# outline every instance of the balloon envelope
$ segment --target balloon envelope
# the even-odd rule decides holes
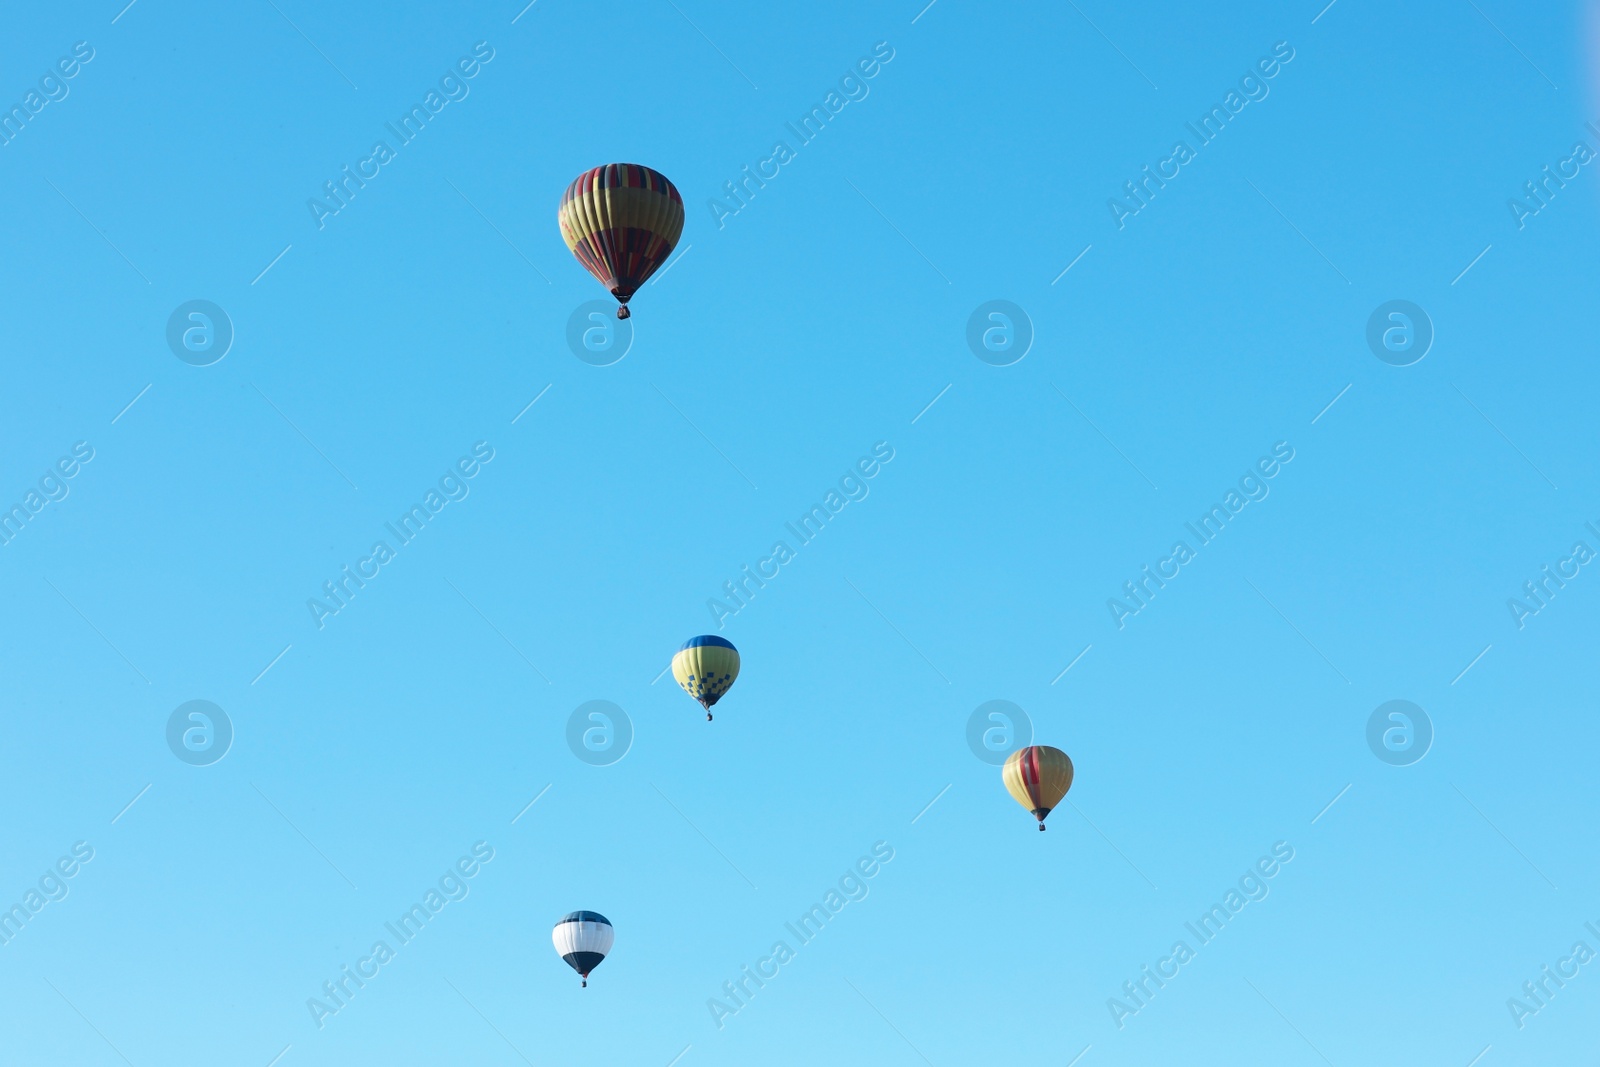
[[[673,658],[672,667],[675,679],[686,692],[708,710],[724,696],[738,676],[740,668],[740,654],[729,641],[714,635],[703,635],[689,639]]]
[[[1029,746],[1012,753],[1003,765],[1002,776],[1007,790],[1022,806],[1037,817],[1042,831],[1046,815],[1060,803],[1072,785],[1075,768],[1065,752],[1049,746]]]
[[[575,911],[566,915],[555,925],[552,935],[553,944],[559,955],[586,981],[587,976],[608,954],[614,942],[614,929],[604,916],[592,911]]]
[[[627,302],[670,255],[681,234],[684,221],[684,208],[679,192],[666,177],[653,169],[636,164],[608,164],[589,170],[574,180],[563,195],[558,212],[558,223],[569,250],[619,301],[618,318],[629,318]]]

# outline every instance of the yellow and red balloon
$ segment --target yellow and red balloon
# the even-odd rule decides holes
[[[574,256],[619,302],[617,318],[629,318],[628,302],[638,289],[666,262],[681,235],[684,222],[684,208],[680,193],[664,175],[643,165],[622,163],[597,166],[576,178],[562,196],[557,219],[565,242]]]
[[[1058,805],[1072,786],[1074,769],[1071,759],[1061,750],[1048,746],[1028,746],[1010,754],[1002,768],[1002,777],[1007,790],[1021,805],[1037,818],[1041,832],[1045,829],[1044,819]]]

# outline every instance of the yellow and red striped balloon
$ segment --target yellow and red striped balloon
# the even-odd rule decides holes
[[[617,318],[629,318],[628,300],[669,257],[681,234],[684,222],[684,206],[679,192],[666,177],[653,169],[637,164],[610,164],[591,169],[573,181],[562,197],[557,220],[568,248],[584,267],[607,288],[619,302]]]
[[[1059,804],[1071,787],[1074,776],[1074,766],[1065,752],[1050,746],[1029,746],[1012,753],[1003,765],[1002,776],[1006,788],[1017,801],[1038,819],[1040,831],[1045,829],[1044,821],[1049,812]]]

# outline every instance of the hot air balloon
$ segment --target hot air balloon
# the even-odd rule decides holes
[[[707,722],[712,720],[710,708],[724,696],[738,676],[740,667],[740,657],[734,646],[725,639],[712,635],[704,635],[688,639],[672,659],[672,668],[675,678],[683,689],[707,709]]]
[[[563,917],[554,927],[552,937],[555,949],[570,966],[581,975],[582,984],[586,989],[588,975],[608,954],[614,942],[614,928],[604,916],[592,911],[574,911]]]
[[[684,208],[679,192],[663,174],[639,164],[607,164],[587,171],[572,182],[564,194],[558,212],[558,222],[568,248],[579,261],[619,302],[617,318],[629,318],[628,300],[669,257],[683,230]]]
[[[1012,753],[1002,767],[1003,782],[1012,796],[1038,819],[1040,832],[1045,830],[1044,819],[1059,804],[1072,785],[1075,772],[1071,760],[1063,751],[1049,746],[1029,746]]]

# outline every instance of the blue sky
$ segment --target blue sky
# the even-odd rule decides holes
[[[16,9],[0,35],[0,101],[23,108],[0,149],[7,383],[0,429],[0,504],[25,510],[0,550],[6,773],[0,900],[27,913],[0,949],[0,1015],[15,1062],[92,1064],[609,1063],[1046,1063],[1545,1064],[1586,1051],[1600,983],[1573,948],[1600,951],[1592,760],[1600,512],[1592,413],[1599,132],[1589,7],[1471,2],[1188,5],[817,4],[778,11],[696,0],[387,7],[255,0],[223,9],[117,0]],[[608,367],[568,349],[568,318],[604,294],[560,242],[555,207],[574,175],[609,160],[647,163],[675,181],[688,210],[678,258],[634,299],[632,348]],[[1075,788],[1041,835],[965,739],[974,708],[1010,700],[1077,765]],[[662,671],[683,639],[710,631],[739,646],[744,671],[711,724]],[[609,916],[617,944],[584,991],[550,946],[551,925],[578,908]],[[624,709],[632,748],[608,766],[578,759],[565,740],[573,709],[599,699]],[[1367,343],[1369,317],[1396,299],[1422,308],[1435,336],[1421,360],[1383,359]],[[196,766],[168,745],[173,711],[197,699],[221,708],[233,736],[222,758]],[[174,311],[199,299],[223,310],[234,337],[217,361],[179,359],[166,340]],[[1034,339],[1009,366],[968,348],[969,317],[997,299],[1022,309]],[[1366,739],[1375,708],[1398,699],[1424,710],[1432,747],[1382,760]],[[807,545],[785,531],[873,452],[892,455]],[[731,616],[707,603],[784,539],[795,556]],[[307,205],[383,139],[393,157],[334,215]],[[334,616],[307,603],[386,540],[394,555]],[[786,929],[852,872],[849,901],[805,944]],[[385,527],[436,489],[446,501],[417,538],[399,546]],[[723,189],[784,141],[790,158],[741,204]],[[1266,867],[1218,934],[1203,943],[1187,927]],[[345,967],[378,969],[331,1013],[307,1007]],[[434,90],[440,110],[407,145],[385,128]],[[387,928],[433,889],[438,909],[408,943]],[[837,112],[808,144],[787,128],[834,93]],[[743,967],[778,968],[752,996],[727,998]],[[1170,577],[1142,604],[1123,594],[1148,565]],[[1229,518],[1209,544],[1186,529],[1217,505]],[[1124,185],[1166,165],[1166,184],[1136,203]],[[1135,1001],[1123,990],[1150,966],[1170,975]],[[1227,123],[1206,145],[1189,127],[1217,107]]]

